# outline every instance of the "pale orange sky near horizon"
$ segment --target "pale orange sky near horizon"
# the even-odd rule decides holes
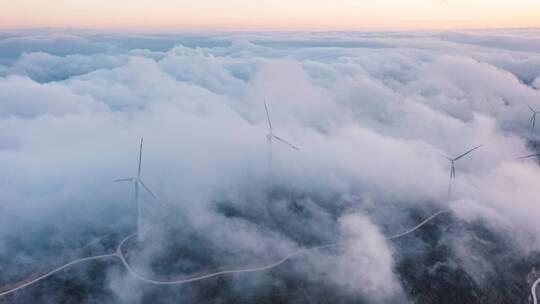
[[[140,0],[136,1],[118,0],[113,1],[97,0],[93,1],[73,0],[0,0],[0,28],[68,27],[83,28],[136,30],[162,30],[166,31],[183,30],[414,30],[472,28],[540,27],[540,0],[380,0],[376,1],[352,0],[259,0],[230,0],[226,1],[208,0]]]

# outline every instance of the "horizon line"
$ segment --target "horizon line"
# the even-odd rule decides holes
[[[254,29],[235,29],[213,28],[203,29],[205,28],[177,29],[153,28],[127,28],[105,27],[89,27],[67,26],[36,26],[34,27],[0,27],[0,31],[29,31],[48,30],[83,31],[106,32],[150,33],[167,33],[171,34],[194,33],[286,33],[377,33],[405,33],[440,32],[463,31],[483,31],[506,30],[540,30],[540,26],[507,26],[485,27],[458,27],[438,28],[412,29],[320,29],[311,30],[303,29],[272,29],[268,28]]]

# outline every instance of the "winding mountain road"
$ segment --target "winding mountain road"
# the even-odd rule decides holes
[[[102,255],[84,258],[80,259],[70,262],[38,277],[30,281],[18,286],[14,288],[0,293],[0,296],[4,296],[17,291],[44,279],[64,269],[74,265],[77,264],[87,261],[95,260],[110,257],[115,257],[118,255],[114,254],[104,254],[106,255]]]
[[[286,256],[278,261],[265,265],[254,267],[226,270],[178,280],[168,281],[161,281],[148,278],[140,274],[131,267],[126,258],[122,249],[125,243],[138,234],[133,233],[121,240],[114,253],[101,255],[79,259],[66,264],[57,268],[34,279],[18,286],[0,293],[0,297],[8,295],[47,278],[52,275],[71,266],[84,262],[112,257],[116,257],[120,259],[123,265],[127,270],[130,275],[137,279],[146,283],[160,285],[172,285],[181,284],[198,281],[222,275],[240,273],[257,272],[269,270],[279,266],[292,258],[302,254],[327,248],[339,246],[347,244],[346,242],[340,242],[313,247],[300,249]],[[384,238],[387,240],[393,240],[405,236],[414,232],[426,224],[446,211],[439,211],[409,230]],[[533,286],[533,290],[534,304],[537,304],[536,300],[536,296],[534,292],[536,285],[540,282],[540,278]]]
[[[540,278],[534,282],[534,283],[531,288],[531,292],[533,299],[533,304],[538,304],[536,289],[537,287],[540,282]]]

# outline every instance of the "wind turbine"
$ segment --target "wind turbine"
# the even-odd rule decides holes
[[[268,124],[269,132],[266,137],[266,138],[269,143],[270,147],[272,147],[272,140],[275,139],[283,143],[296,150],[300,150],[299,148],[295,146],[281,138],[274,134],[273,131],[272,126],[266,101],[264,101],[264,104],[267,118]]]
[[[139,185],[141,185],[153,198],[157,200],[157,198],[155,195],[143,181],[141,177],[141,168],[142,156],[143,138],[141,138],[140,145],[139,156],[137,176],[119,179],[116,179],[115,182],[129,182],[133,183],[134,187],[135,202],[137,211],[137,233],[140,240],[141,235],[142,221],[141,214],[141,210],[139,200]]]
[[[528,127],[530,128],[531,132],[533,131],[535,127],[536,117],[537,114],[540,113],[540,111],[537,111],[534,109],[529,105],[527,105],[530,110],[532,113],[532,114],[531,118],[529,122],[529,126]]]
[[[454,158],[449,157],[445,155],[443,156],[446,158],[451,162],[451,167],[449,184],[448,193],[449,198],[451,194],[452,184],[452,180],[455,179],[456,173],[455,166],[455,162],[466,156],[475,150],[483,146],[481,145],[479,145],[458,156]]]

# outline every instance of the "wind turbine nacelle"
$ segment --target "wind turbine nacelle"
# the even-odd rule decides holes
[[[274,137],[270,134],[267,134],[266,137],[266,141],[270,143],[272,141],[272,137]]]

